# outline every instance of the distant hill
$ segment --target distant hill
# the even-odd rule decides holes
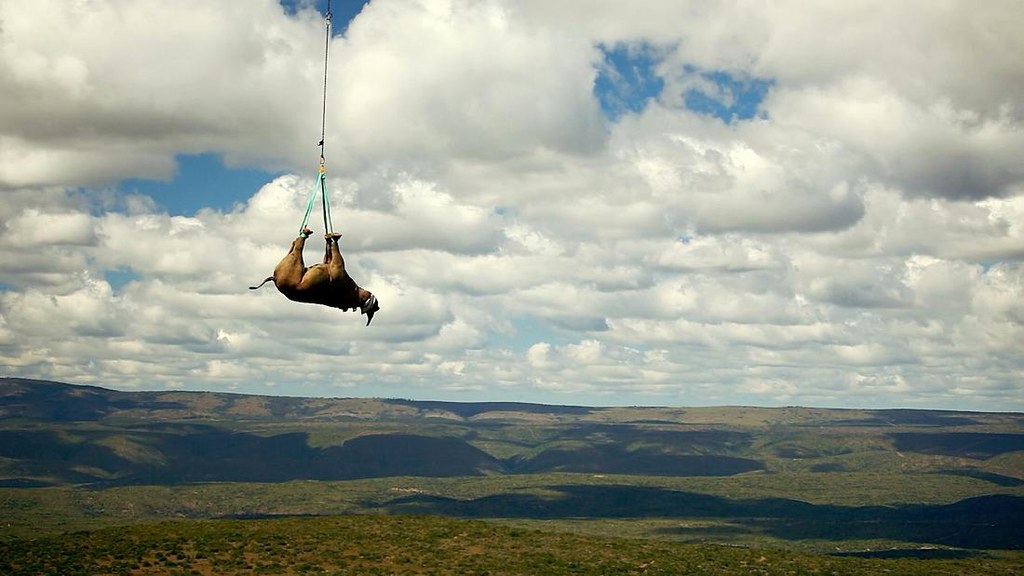
[[[122,417],[128,418],[189,419],[235,419],[258,418],[301,419],[367,418],[407,416],[469,418],[487,413],[508,413],[585,416],[596,409],[577,406],[557,406],[512,402],[451,402],[390,399],[316,398],[287,397],[208,392],[149,391],[127,392],[91,386],[17,378],[0,378],[0,417],[55,421],[91,421]]]
[[[215,481],[276,482],[291,480],[335,480],[398,476],[444,477],[565,472],[667,476],[726,476],[786,469],[825,473],[904,467],[961,475],[1003,486],[1024,485],[1024,416],[1018,414],[901,410],[829,410],[810,408],[600,408],[494,402],[468,403],[342,398],[296,398],[201,392],[127,392],[53,382],[0,378],[0,486],[172,484]]]

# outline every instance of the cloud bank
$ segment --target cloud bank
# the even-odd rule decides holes
[[[1024,11],[1015,2],[873,3],[810,6],[799,2],[648,3],[642,12],[621,3],[478,0],[371,0],[331,43],[327,137],[328,188],[349,269],[382,303],[369,329],[352,313],[289,302],[271,288],[250,292],[286,252],[315,182],[324,22],[313,9],[286,10],[274,1],[37,1],[0,4],[0,365],[3,375],[45,378],[129,389],[174,387],[299,395],[344,395],[597,404],[892,406],[1024,410],[1024,168],[1023,64]],[[180,155],[216,153],[227,167],[266,169],[265,185],[235,192],[242,200],[226,210],[203,190],[177,189],[196,209],[174,216],[123,183],[129,178],[173,181]],[[311,240],[307,263],[321,256]]]

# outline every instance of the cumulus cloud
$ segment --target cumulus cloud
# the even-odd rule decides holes
[[[339,145],[351,157],[393,158],[421,162],[438,156],[503,161],[534,154],[538,148],[569,153],[585,153],[599,148],[603,137],[602,121],[592,91],[598,51],[586,37],[530,26],[506,3],[451,0],[428,2],[410,1],[371,2],[348,28],[337,73],[342,79],[335,118],[344,137]]]
[[[830,86],[826,89],[779,90],[772,102],[773,117],[780,123],[814,127],[820,134],[847,144],[849,152],[856,153],[864,159],[867,169],[912,196],[934,196],[952,199],[977,199],[1018,195],[1024,185],[1024,173],[1016,159],[1015,151],[1024,148],[1024,139],[1019,130],[1020,120],[1013,120],[1007,107],[995,118],[985,118],[979,110],[953,108],[948,99],[922,104],[914,103],[877,78],[851,78]]]
[[[47,0],[36,2],[6,2],[0,9],[0,87],[5,95],[0,112],[0,187],[48,184],[76,186],[109,183],[128,176],[171,177],[175,154],[216,150],[233,162],[286,162],[303,133],[313,134],[315,114],[299,121],[296,110],[314,110],[319,67],[310,56],[318,53],[319,18],[308,10],[284,19],[280,5],[270,0],[240,3],[187,1],[170,5],[156,1],[64,2]]]
[[[785,404],[1020,409],[1024,320],[1024,179],[1020,161],[1024,70],[1019,61],[1022,11],[1009,2],[823,4],[651,2],[641,11],[622,3],[473,0],[373,0],[332,40],[328,111],[328,191],[347,266],[358,282],[376,292],[382,309],[368,329],[357,314],[287,301],[270,286],[250,292],[286,252],[317,181],[307,171],[319,128],[323,21],[310,9],[289,14],[277,2],[176,2],[97,0],[69,3],[47,1],[0,4],[0,348],[2,374],[134,388],[194,388],[311,395],[361,395],[606,404]],[[154,199],[120,185],[128,177],[173,178],[176,155],[214,152],[227,163],[280,171],[232,207],[168,215]],[[611,47],[644,57],[662,92],[606,116],[595,87],[601,74],[615,74],[603,53]],[[320,261],[323,247],[317,234],[307,243],[306,263]],[[694,90],[719,107],[693,106]],[[744,94],[736,85],[758,85],[764,92]],[[712,114],[742,105],[748,113]]]

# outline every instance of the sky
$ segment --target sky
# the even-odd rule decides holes
[[[326,106],[326,184],[349,273],[380,300],[381,309],[369,327],[357,313],[288,301],[269,284],[257,292],[246,289],[269,275],[295,236],[318,176],[327,3],[293,0],[4,0],[0,6],[0,374],[129,390],[196,390],[298,396],[533,402],[598,406],[683,406],[738,405],[1022,411],[1024,401],[1024,5],[1014,0],[960,1],[645,0],[642,4],[596,0],[334,0]],[[306,263],[321,259],[323,222],[314,213]]]

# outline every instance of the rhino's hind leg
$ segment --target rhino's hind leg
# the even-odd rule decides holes
[[[305,269],[303,257],[303,250],[306,239],[311,231],[307,228],[304,228],[301,234],[294,240],[288,253],[279,263],[275,268],[274,273],[272,277],[279,290],[284,291],[291,290],[297,288],[301,282]]]
[[[340,282],[346,276],[344,259],[340,252],[338,240],[343,234],[337,232],[325,235],[327,253],[324,262],[327,266],[330,277],[332,282]]]

